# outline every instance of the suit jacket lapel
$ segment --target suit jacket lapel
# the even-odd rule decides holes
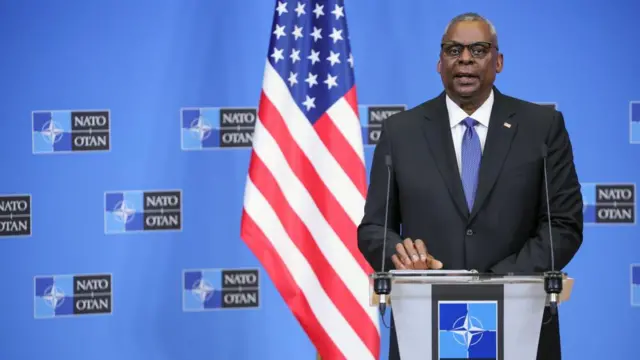
[[[463,217],[467,218],[469,215],[456,158],[451,132],[448,114],[446,106],[445,93],[443,93],[432,101],[425,104],[424,107],[426,120],[422,123],[425,136],[433,158],[453,200]]]
[[[476,216],[489,195],[497,179],[510,148],[512,141],[517,130],[518,125],[516,119],[512,116],[516,113],[505,97],[494,88],[494,103],[491,114],[490,122],[480,167],[477,189],[473,207],[469,220],[470,222]]]

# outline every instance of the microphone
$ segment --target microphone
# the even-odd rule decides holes
[[[543,167],[546,204],[546,210],[549,223],[549,236],[551,264],[551,270],[544,273],[544,285],[546,293],[549,295],[550,311],[552,316],[557,316],[557,307],[560,293],[562,292],[563,286],[563,273],[555,270],[554,244],[553,242],[552,227],[550,203],[549,198],[548,183],[547,160],[548,150],[547,145],[543,143],[541,147],[541,151],[543,159]]]
[[[387,233],[390,192],[391,180],[391,170],[392,164],[391,155],[385,155],[385,164],[387,168],[387,183],[385,203],[385,211],[383,235],[382,263],[381,272],[374,274],[374,291],[379,297],[379,312],[383,318],[386,311],[387,296],[389,296],[391,291],[391,275],[385,271],[387,240]]]

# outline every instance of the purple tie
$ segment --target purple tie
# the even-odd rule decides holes
[[[460,122],[466,126],[466,130],[463,136],[461,151],[461,159],[462,169],[461,174],[463,186],[469,210],[471,211],[475,197],[478,180],[478,176],[482,154],[480,139],[474,127],[479,122],[469,117]]]

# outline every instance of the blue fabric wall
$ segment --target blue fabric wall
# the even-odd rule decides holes
[[[31,194],[31,236],[0,238],[0,271],[4,295],[0,297],[0,358],[9,360],[64,359],[180,360],[185,359],[312,359],[316,352],[254,257],[239,238],[239,223],[249,150],[245,148],[204,151],[183,151],[181,135],[181,109],[189,107],[257,107],[275,1],[132,1],[7,1],[0,3],[0,152],[3,162],[0,195]],[[460,12],[477,11],[491,19],[497,28],[506,66],[496,83],[502,92],[536,102],[553,102],[564,114],[575,150],[578,173],[592,202],[595,198],[593,184],[633,184],[640,181],[640,143],[640,127],[632,134],[630,101],[640,101],[637,15],[640,9],[638,1],[502,1],[350,0],[346,3],[360,104],[365,105],[400,104],[412,107],[438,94],[442,88],[436,67],[440,38],[447,21]],[[566,270],[577,279],[572,299],[560,309],[565,360],[638,358],[636,339],[640,321],[640,307],[633,307],[632,264],[640,261],[640,231],[635,223],[635,204],[633,224],[587,224],[583,248]],[[108,109],[110,118],[110,151],[34,154],[32,111]],[[105,193],[136,190],[181,190],[181,231],[150,231],[114,234],[105,233]],[[260,268],[260,308],[208,311],[186,311],[182,289],[184,272],[189,269],[232,269]],[[37,294],[52,275],[111,274],[112,314],[40,319]],[[387,358],[388,332],[383,330],[383,358]],[[70,277],[58,276],[57,283],[70,286]],[[371,162],[372,147],[366,147],[367,164]],[[634,117],[640,121],[640,107]]]

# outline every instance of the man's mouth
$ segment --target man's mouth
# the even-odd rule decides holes
[[[475,79],[479,77],[474,74],[470,73],[458,73],[454,75],[455,78],[470,79]]]
[[[455,81],[460,85],[471,85],[477,83],[479,77],[471,73],[458,73],[454,75],[454,77]]]

